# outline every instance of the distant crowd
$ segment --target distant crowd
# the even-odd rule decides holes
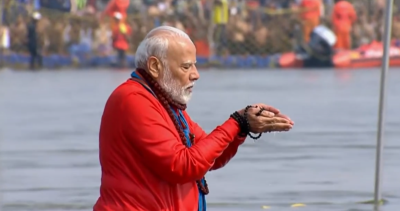
[[[299,41],[299,36],[303,40],[307,40],[307,16],[313,16],[314,20],[318,20],[318,24],[324,24],[330,27],[334,26],[332,16],[335,0],[310,0],[321,2],[317,12],[314,8],[307,8],[304,2],[308,0],[155,0],[153,1],[135,1],[124,22],[131,31],[125,36],[129,44],[126,53],[133,54],[139,43],[147,32],[156,26],[167,25],[179,28],[187,32],[196,44],[199,56],[207,57],[214,54],[225,55],[268,55],[292,50]],[[64,13],[46,10],[40,11],[41,17],[36,26],[38,43],[42,55],[50,54],[71,55],[81,54],[110,55],[115,54],[115,46],[113,46],[114,16],[108,17],[100,14],[103,12],[88,8],[82,13],[78,14]],[[350,1],[355,8],[356,16],[350,32],[351,40],[350,47],[354,48],[368,42],[381,39],[384,4],[379,0],[373,1],[371,5],[366,4],[366,0],[354,0]],[[27,53],[27,23],[31,18],[28,6],[26,11],[17,14],[8,12],[9,8],[5,8],[4,13],[6,22],[1,27],[3,53],[11,52],[22,53]],[[400,39],[400,16],[396,13],[393,24],[393,38]]]

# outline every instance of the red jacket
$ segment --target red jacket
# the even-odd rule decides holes
[[[214,170],[223,167],[236,153],[239,145],[243,143],[245,138],[236,138],[240,128],[235,120],[229,119],[223,124],[207,135],[197,124],[190,119],[186,112],[183,112],[190,129],[196,138],[193,146],[188,148],[183,145],[172,121],[165,110],[157,99],[141,85],[137,82],[128,80],[117,88],[111,95],[106,104],[102,118],[99,138],[100,146],[100,161],[102,169],[100,196],[93,209],[95,211],[197,211],[198,205],[198,188],[195,181],[200,179],[210,170]]]
[[[126,33],[121,32],[120,26],[119,24],[115,24],[115,25],[113,28],[112,33],[113,47],[119,50],[123,50],[125,51],[129,49],[129,42],[128,37],[131,35],[132,31],[131,27],[125,23],[122,23],[125,25],[126,29]]]

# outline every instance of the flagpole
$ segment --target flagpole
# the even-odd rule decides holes
[[[5,0],[0,0],[0,24],[2,28],[1,35],[1,39],[0,44],[1,42],[0,51],[0,68],[4,68],[3,67],[4,65],[4,58],[3,60],[4,52],[4,46],[5,48],[3,41],[5,34],[5,30],[4,23],[3,19],[4,19]],[[3,188],[3,171],[2,162],[1,155],[0,153],[0,211],[4,210],[3,209],[3,197],[2,192],[4,191],[1,191]],[[2,137],[0,134],[0,150],[2,147],[1,148],[2,143]]]
[[[5,34],[4,18],[4,8],[5,10],[4,0],[0,0],[0,24],[2,29],[1,30],[1,40],[0,59],[0,69],[4,67],[4,46],[4,41],[3,41]],[[1,205],[0,207],[0,211],[1,211]]]
[[[382,66],[380,82],[379,108],[378,115],[378,125],[377,136],[376,153],[375,174],[374,197],[374,210],[379,211],[381,203],[381,188],[382,166],[382,155],[384,146],[383,144],[383,140],[385,104],[386,85],[388,69],[389,69],[389,57],[390,59],[389,51],[391,43],[391,34],[393,14],[393,6],[394,0],[386,0],[385,18],[384,27],[384,49],[382,61]]]

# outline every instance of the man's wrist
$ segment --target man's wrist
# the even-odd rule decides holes
[[[243,113],[241,116],[240,111],[236,111],[238,112],[234,112],[230,117],[235,120],[238,124],[240,131],[238,134],[239,137],[246,137],[249,132],[248,124],[246,118],[244,118]],[[244,112],[245,111],[241,112],[244,113]]]

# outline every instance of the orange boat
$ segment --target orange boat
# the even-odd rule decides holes
[[[383,49],[383,42],[373,42],[370,44],[364,45],[354,50],[347,51],[343,51],[339,52],[334,55],[333,60],[334,67],[339,68],[361,68],[378,67],[382,65]],[[390,62],[390,66],[400,66],[400,48],[393,43],[392,44],[389,50]]]
[[[308,44],[299,46],[294,52],[285,53],[280,56],[278,63],[279,66],[283,68],[321,68],[325,67],[344,68],[363,68],[378,67],[382,65],[383,49],[383,43],[375,41],[369,44],[363,45],[355,50],[335,51],[334,52],[332,47],[335,43],[336,39],[331,31],[325,27],[319,30],[314,30],[311,40]],[[390,66],[400,66],[400,46],[398,42],[393,41],[389,51],[390,59]]]

